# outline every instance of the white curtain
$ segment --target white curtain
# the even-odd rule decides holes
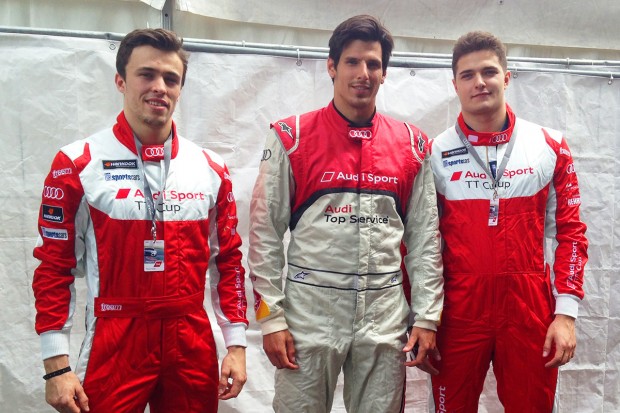
[[[0,231],[0,405],[3,411],[19,413],[45,412],[43,372],[38,339],[33,330],[34,310],[31,280],[37,262],[31,257],[37,234],[36,223],[43,181],[58,147],[112,125],[123,103],[113,84],[116,42],[94,39],[1,33],[0,38],[0,116],[2,152],[0,198],[2,222]],[[566,132],[580,179],[583,218],[588,226],[590,260],[586,267],[585,297],[577,324],[578,346],[576,358],[561,371],[559,387],[560,412],[613,412],[620,406],[620,379],[618,365],[620,358],[620,301],[611,295],[620,292],[620,234],[619,223],[620,183],[620,80],[610,82],[605,78],[535,72],[521,73],[513,79],[508,89],[508,101],[519,116]],[[222,154],[230,167],[240,216],[239,230],[247,253],[248,204],[269,123],[291,114],[304,112],[327,104],[333,93],[324,60],[301,60],[265,56],[197,53],[191,55],[188,77],[175,117],[182,135]],[[378,110],[416,124],[432,137],[453,124],[460,109],[452,86],[450,69],[421,69],[391,68],[377,99]],[[261,349],[261,336],[253,317],[251,283],[247,281],[250,323],[247,357],[249,379],[240,398],[221,403],[220,412],[269,412],[273,389],[273,370]],[[427,412],[428,389],[425,375],[416,370],[410,370],[407,391],[407,412]],[[481,412],[502,412],[495,395],[493,376],[489,376],[481,402]],[[76,315],[71,358],[75,362],[83,331],[82,311]],[[84,280],[77,279],[78,310],[84,307]],[[340,394],[332,411],[345,412]],[[216,330],[220,351],[224,347]],[[378,2],[388,8],[392,2]]]

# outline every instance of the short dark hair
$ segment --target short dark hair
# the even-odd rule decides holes
[[[394,44],[393,38],[390,33],[375,17],[368,15],[359,15],[350,18],[339,24],[334,31],[329,41],[329,56],[337,66],[343,50],[354,40],[371,41],[379,41],[382,49],[382,64],[383,72],[385,75]]]
[[[116,69],[119,75],[124,79],[126,78],[126,67],[134,48],[146,45],[165,51],[176,52],[182,61],[183,65],[183,74],[180,86],[184,86],[185,76],[187,71],[189,54],[182,47],[184,41],[173,32],[165,29],[158,28],[156,29],[136,29],[126,35],[121,42],[116,59]]]
[[[456,78],[456,71],[458,60],[463,56],[470,53],[478,51],[487,50],[491,51],[497,56],[504,71],[507,71],[507,65],[506,48],[499,38],[488,32],[480,31],[473,31],[463,35],[458,39],[453,48],[452,67],[453,74]]]

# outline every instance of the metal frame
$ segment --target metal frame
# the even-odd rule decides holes
[[[185,38],[184,43],[184,48],[191,52],[221,53],[232,54],[251,54],[295,58],[300,66],[304,59],[326,60],[328,56],[328,48],[281,45]],[[529,58],[525,57],[508,57],[509,68],[513,73],[513,77],[517,77],[519,72],[541,72],[571,74],[575,75],[601,77],[608,79],[608,83],[612,84],[613,80],[620,77],[620,61],[572,59]],[[445,68],[451,68],[451,54],[435,54],[396,52],[392,53],[389,66],[416,69]],[[120,42],[125,35],[119,33],[63,30],[0,26],[0,33],[100,39],[111,41]],[[172,27],[172,11],[169,6],[170,2],[166,2],[162,14],[162,26],[166,28]]]

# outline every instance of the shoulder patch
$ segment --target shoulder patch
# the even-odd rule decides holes
[[[291,116],[291,117],[275,122],[270,126],[275,130],[287,152],[295,149],[297,145],[298,138],[297,133],[298,135],[297,127],[298,129],[298,116]]]

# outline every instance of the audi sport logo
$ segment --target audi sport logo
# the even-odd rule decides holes
[[[507,133],[499,133],[501,134],[494,135],[491,139],[491,143],[498,144],[504,143],[508,141],[509,139],[509,137]]]
[[[364,139],[368,139],[372,138],[372,131],[370,130],[362,130],[353,129],[349,130],[349,137],[353,138]]]
[[[62,189],[54,187],[49,186],[45,186],[43,192],[43,196],[44,198],[56,200],[60,200],[64,198],[64,193]]]
[[[164,155],[164,147],[162,146],[149,146],[151,147],[147,147],[143,148],[143,155],[147,158],[152,158],[163,157]]]

